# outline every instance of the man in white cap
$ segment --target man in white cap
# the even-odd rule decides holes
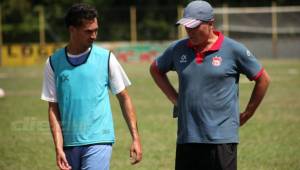
[[[270,80],[269,76],[255,57],[244,45],[224,36],[214,28],[214,20],[213,9],[210,4],[204,1],[193,1],[186,6],[183,18],[176,23],[185,26],[188,37],[174,42],[153,62],[150,68],[151,75],[156,83],[163,92],[174,105],[177,111],[178,121],[177,144],[175,166],[175,170],[197,170],[201,169],[210,170],[237,170],[237,145],[239,141],[238,129],[252,116],[262,100],[267,90]],[[239,110],[238,85],[240,74],[246,75],[249,80],[254,80],[255,84],[252,93],[251,97],[245,109],[241,114]],[[179,82],[179,88],[177,92],[168,79],[166,73],[169,71],[177,71]]]

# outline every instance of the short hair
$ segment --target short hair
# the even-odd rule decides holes
[[[65,24],[68,29],[69,26],[73,26],[77,27],[82,25],[83,20],[93,20],[94,18],[98,18],[98,13],[95,7],[92,6],[84,3],[79,3],[71,6],[65,16]]]

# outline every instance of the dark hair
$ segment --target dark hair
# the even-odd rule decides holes
[[[93,20],[94,18],[98,18],[98,13],[95,7],[91,6],[87,4],[82,3],[78,3],[71,6],[71,7],[68,11],[65,16],[65,23],[66,27],[73,26],[77,27],[80,26],[81,26],[83,20]]]

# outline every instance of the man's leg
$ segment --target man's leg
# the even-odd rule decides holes
[[[211,155],[211,150],[213,149],[213,145],[205,144],[191,143],[187,143],[189,144],[177,144],[176,152],[175,169],[176,170],[202,170],[200,169],[207,170],[212,170]]]
[[[69,164],[72,168],[72,170],[80,170],[80,163],[81,165],[80,161],[81,151],[81,147],[65,147],[64,150],[67,160]]]
[[[218,165],[219,168],[216,169],[227,170],[237,170],[237,144],[233,143],[228,143],[230,144],[219,144],[217,145],[216,154],[216,161],[217,161],[215,165]]]
[[[110,144],[104,144],[102,145],[99,144],[95,145],[85,146],[82,153],[81,162],[81,170],[109,170],[110,166],[110,162],[112,153],[112,145]]]

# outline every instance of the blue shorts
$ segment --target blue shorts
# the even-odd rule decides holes
[[[112,151],[112,145],[110,144],[92,144],[94,145],[79,146],[69,147],[65,147],[64,150],[65,153],[69,164],[72,168],[72,170],[109,170]]]

